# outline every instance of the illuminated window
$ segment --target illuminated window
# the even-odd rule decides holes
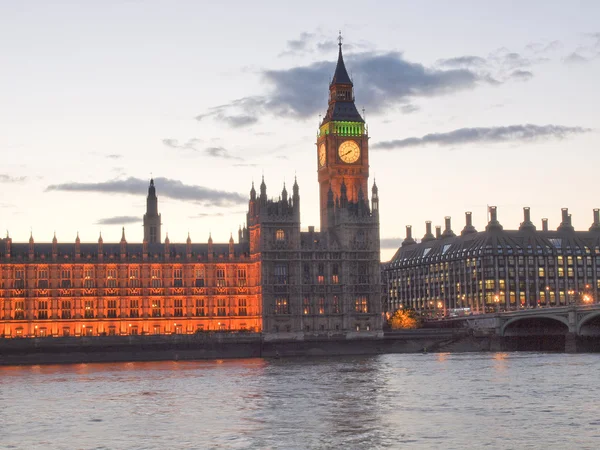
[[[71,301],[69,300],[62,300],[61,303],[61,318],[64,319],[70,319],[71,317]]]
[[[161,317],[161,303],[160,299],[152,299],[152,317]]]
[[[237,276],[238,286],[242,287],[246,286],[246,268],[238,268],[237,271]]]
[[[318,304],[318,310],[319,314],[324,314],[325,312],[325,298],[323,297],[319,297]]]
[[[24,305],[25,307],[24,301],[20,300],[14,303],[14,319],[18,320],[22,320],[25,318],[24,309]]]
[[[368,306],[367,297],[365,296],[360,296],[356,298],[355,303],[355,311],[357,312],[364,313],[368,313]]]
[[[38,319],[48,319],[48,301],[44,300],[40,300],[39,302],[38,300]]]
[[[113,299],[107,301],[107,317],[110,318],[116,318],[117,316],[117,300]]]
[[[545,276],[545,271],[544,267],[539,267],[538,272],[538,276],[542,278]]]
[[[157,335],[161,334],[161,329],[160,325],[154,325],[153,328],[153,334]]]
[[[151,269],[151,287],[156,288],[160,288],[162,285],[162,278],[161,269],[156,267]]]
[[[226,300],[222,298],[218,299],[217,300],[217,316],[226,316]]]
[[[177,317],[182,317],[183,315],[183,300],[181,299],[174,299],[174,316]]]
[[[241,316],[246,316],[247,314],[247,300],[244,298],[238,300],[238,315]]]
[[[285,239],[285,233],[283,229],[278,229],[276,232],[276,241],[279,242],[283,242]]]
[[[332,284],[339,284],[339,267],[337,263],[332,265]]]
[[[196,309],[195,314],[196,316],[201,317],[205,316],[205,303],[204,299],[196,299],[195,304]]]
[[[69,268],[63,268],[61,271],[61,288],[66,289],[70,288],[71,286],[71,269]]]
[[[87,318],[93,318],[94,316],[93,301],[91,300],[85,300],[84,303],[84,317]]]
[[[319,263],[317,267],[318,269],[317,277],[318,283],[319,284],[324,284],[325,276],[324,271],[325,273],[324,265],[323,263]]]
[[[129,306],[130,308],[129,313],[129,317],[134,318],[140,317],[139,316],[139,300],[137,299],[130,299],[129,302]]]
[[[275,301],[275,314],[289,314],[288,299],[284,297],[277,297]]]
[[[84,288],[93,288],[94,286],[94,269],[90,267],[86,267],[84,270]]]
[[[110,268],[108,269],[107,270],[107,285],[106,283],[107,288],[116,288],[117,286],[117,272],[116,268]]]
[[[129,277],[128,284],[129,282],[129,287],[135,288],[140,286],[139,273],[139,267],[130,267],[129,270]]]
[[[132,326],[128,329],[130,330],[130,335],[138,335],[138,327],[136,326]]]
[[[310,298],[308,297],[304,297],[303,300],[303,312],[306,316],[307,315],[311,313],[310,302]]]
[[[216,282],[217,287],[224,287],[228,284],[226,284],[225,273],[225,269],[223,268],[217,268],[216,272],[216,276],[217,278]]]
[[[179,267],[173,269],[173,286],[176,287],[182,287],[183,285],[183,271],[181,267]]]

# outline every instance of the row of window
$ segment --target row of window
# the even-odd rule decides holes
[[[308,297],[303,297],[302,308],[302,312],[304,315],[315,314],[339,314],[342,312],[338,295],[332,297],[330,304],[326,298],[321,296],[316,300],[316,304]],[[275,299],[274,314],[281,315],[291,314],[288,298],[284,297],[278,297]],[[354,302],[354,311],[360,313],[368,313],[370,309],[368,301],[366,296],[358,296]]]
[[[227,316],[231,315],[248,316],[248,304],[247,299],[237,299],[237,306],[234,301],[228,305],[226,299],[218,298],[214,307],[216,316]],[[131,318],[140,317],[140,303],[138,299],[131,299],[120,304],[121,312]],[[196,299],[191,311],[196,317],[204,317],[209,315],[210,308],[206,299]],[[38,319],[49,319],[49,301],[40,299],[37,303],[37,308],[33,311]],[[60,303],[60,319],[73,319],[72,301],[63,299]],[[14,302],[13,311],[13,319],[22,320],[26,318],[25,301],[18,300]],[[161,299],[153,299],[150,308],[149,316],[154,317],[163,317],[165,313]],[[83,305],[83,318],[93,318],[98,316],[93,300],[84,300]],[[106,301],[106,318],[118,318],[118,304],[117,299],[111,299]],[[183,299],[173,299],[173,317],[182,317],[186,314]]]

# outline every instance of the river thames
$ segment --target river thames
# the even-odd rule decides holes
[[[588,354],[502,353],[473,353],[465,354],[395,354],[379,356],[266,360],[261,359],[185,362],[169,362],[0,367],[0,448],[33,449],[246,449],[365,449],[388,448],[460,449],[596,449],[600,442],[600,408],[596,405],[600,395],[600,357]]]

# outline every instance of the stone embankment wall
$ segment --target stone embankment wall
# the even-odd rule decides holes
[[[209,333],[188,335],[76,337],[23,339],[0,339],[0,365],[138,361],[215,359],[269,357],[314,356],[324,356],[448,351],[490,351],[490,339],[474,337],[463,331],[449,330],[412,330],[385,334],[384,338],[350,340],[337,337],[317,336],[310,339],[277,341],[265,341],[260,334]]]

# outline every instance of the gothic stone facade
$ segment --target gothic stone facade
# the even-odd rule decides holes
[[[0,240],[0,337],[78,336],[193,333],[209,331],[261,332],[270,339],[327,337],[366,338],[381,335],[382,322],[379,259],[379,225],[377,188],[373,183],[371,203],[366,196],[368,177],[368,141],[366,125],[355,107],[352,82],[345,68],[340,44],[338,62],[330,89],[329,108],[317,135],[317,164],[320,187],[321,229],[301,232],[299,187],[295,181],[290,199],[285,188],[277,201],[268,199],[264,179],[258,196],[253,185],[250,195],[246,227],[239,230],[237,243],[213,244],[211,237],[206,244],[192,243],[190,237],[182,244],[170,243],[168,236],[162,241],[156,187],[151,179],[144,218],[144,238],[141,244],[127,243],[124,229],[120,243],[81,243],[78,235],[74,243],[57,243],[56,235],[51,243],[13,243],[10,237]]]

